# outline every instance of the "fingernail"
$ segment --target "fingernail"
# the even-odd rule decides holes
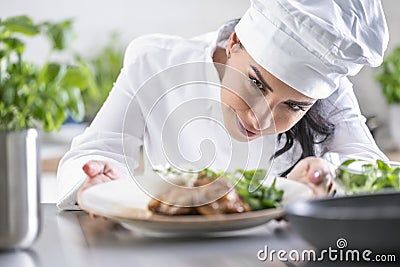
[[[312,180],[315,182],[319,181],[320,173],[321,172],[318,171],[314,172],[314,173],[312,177]]]

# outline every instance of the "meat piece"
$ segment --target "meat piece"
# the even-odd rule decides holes
[[[155,199],[151,200],[148,205],[148,209],[155,213],[167,215],[183,215],[198,214],[196,209],[192,207],[193,205],[193,196],[187,192],[185,193],[185,188],[177,187],[179,188],[174,188],[160,195]]]
[[[216,214],[239,213],[249,211],[250,207],[242,200],[233,187],[229,185],[225,179],[221,178],[215,180],[202,176],[200,176],[194,183],[194,187],[190,188],[175,188],[160,195],[157,200],[151,201],[148,206],[150,210],[158,214],[171,215],[183,215],[194,214],[211,215]]]
[[[209,179],[199,179],[195,182],[195,186],[204,186],[201,191],[200,198],[201,196],[202,203],[207,203],[209,204],[198,206],[197,209],[198,213],[204,215],[222,214],[235,213],[240,213],[250,211],[250,208],[247,203],[244,202],[237,193],[234,187],[230,186],[226,180],[221,178],[213,181]]]

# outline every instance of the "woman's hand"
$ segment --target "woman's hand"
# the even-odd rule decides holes
[[[108,182],[114,180],[119,179],[123,176],[120,171],[109,163],[105,161],[95,160],[91,160],[86,163],[82,168],[86,175],[87,175],[87,179],[81,187],[78,192],[78,200],[81,193],[88,188],[97,184]],[[99,216],[90,213],[90,218],[96,218]]]
[[[303,183],[307,185],[311,188],[313,192],[316,197],[321,197],[325,196],[334,195],[335,191],[329,169],[329,165],[328,162],[321,158],[312,157],[308,157],[301,160],[293,169],[287,176],[288,179],[295,180]]]
[[[82,168],[87,176],[85,183],[81,187],[78,194],[90,187],[94,185],[118,179],[122,177],[121,173],[118,169],[114,167],[109,163],[105,161],[95,160],[91,160],[86,163]]]

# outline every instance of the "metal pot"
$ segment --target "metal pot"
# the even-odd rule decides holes
[[[38,138],[38,132],[34,129],[27,129],[29,130],[10,132],[0,132],[0,249],[28,248],[34,242],[38,235],[40,227],[39,159]]]

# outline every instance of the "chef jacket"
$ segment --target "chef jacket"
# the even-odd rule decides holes
[[[275,177],[296,163],[301,154],[300,144],[295,143],[291,150],[276,158],[271,160],[272,154],[283,145],[285,139],[278,141],[275,135],[261,137],[249,142],[239,142],[230,137],[224,129],[221,111],[219,78],[213,62],[213,53],[217,47],[224,47],[235,26],[235,22],[229,22],[216,31],[189,39],[173,36],[157,34],[140,37],[131,42],[125,53],[123,67],[107,99],[90,125],[83,133],[73,139],[70,150],[63,156],[57,172],[58,186],[58,201],[57,206],[61,209],[79,209],[77,202],[77,191],[87,178],[81,167],[89,160],[105,160],[122,171],[124,177],[132,177],[141,183],[146,184],[146,173],[156,166],[165,165],[181,168],[189,167],[200,168],[206,167],[223,170],[264,168],[269,170],[269,177]],[[346,78],[342,78],[338,89],[326,99],[321,99],[324,116],[335,125],[335,134],[325,142],[316,145],[316,156],[322,156],[327,153],[336,153],[350,157],[386,158],[377,146],[368,129],[361,113],[350,81]],[[145,174],[142,178],[134,174],[139,165],[141,147],[143,150]],[[146,185],[151,188],[152,183]]]

